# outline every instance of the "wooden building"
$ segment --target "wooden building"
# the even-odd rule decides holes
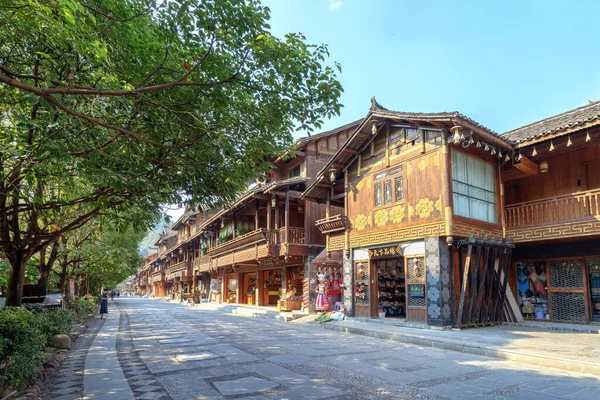
[[[502,198],[500,188],[501,167],[509,160],[512,144],[495,133],[458,112],[426,113],[395,112],[382,108],[373,98],[371,109],[346,142],[323,168],[303,195],[303,199],[326,204],[327,217],[315,222],[327,238],[327,255],[322,262],[336,262],[343,267],[344,307],[349,315],[375,318],[380,316],[404,318],[408,321],[436,326],[451,326],[453,317],[452,296],[458,292],[451,284],[461,275],[450,270],[451,245],[455,239],[466,237],[472,232],[482,232],[502,237]]]
[[[503,172],[505,199],[504,215],[506,236],[513,239],[515,243],[513,272],[510,278],[511,287],[516,294],[523,316],[528,319],[559,321],[583,323],[600,322],[600,102],[595,102],[533,123],[501,135],[515,144],[514,164],[508,164]]]

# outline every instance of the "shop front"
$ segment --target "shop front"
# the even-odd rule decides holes
[[[366,318],[383,318],[442,327],[452,326],[450,295],[450,282],[448,249],[444,238],[433,237],[405,242],[382,245],[365,248],[353,249],[351,253],[353,283],[352,290],[346,290],[346,295],[352,294],[353,299],[351,316]]]
[[[359,317],[374,318],[396,318],[414,322],[427,323],[427,308],[426,295],[424,241],[416,241],[411,243],[401,243],[371,248],[354,250],[354,270],[355,282],[354,286],[355,308],[355,315]]]
[[[515,290],[519,307],[524,318],[530,320],[541,320],[557,322],[578,323],[600,323],[600,246],[600,240],[595,240],[584,242],[577,242],[517,248],[517,260],[515,264],[515,276],[511,277],[511,285]]]

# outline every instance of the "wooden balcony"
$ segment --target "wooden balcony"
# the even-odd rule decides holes
[[[263,243],[267,241],[267,228],[261,228],[250,232],[224,243],[214,247],[208,250],[208,255],[212,257],[220,255],[231,251],[240,249],[249,245]]]
[[[514,204],[506,206],[504,211],[507,229],[511,229],[578,222],[589,220],[596,220],[600,219],[600,189],[596,189],[577,193],[533,201]]]
[[[320,231],[324,234],[338,231],[342,231],[346,229],[347,223],[347,217],[340,214],[315,221],[315,224]]]
[[[210,257],[207,253],[206,255],[201,255],[194,259],[194,268],[197,269],[202,265],[206,264],[210,262]]]
[[[179,262],[172,265],[167,268],[166,271],[169,275],[170,274],[174,272],[183,270],[186,272],[189,266],[189,262],[185,260],[180,262]]]
[[[289,227],[291,228],[281,228],[278,230],[279,234],[279,243],[286,243],[285,237],[286,235],[286,230],[289,230],[288,238],[287,243],[300,244],[305,244],[305,228]]]

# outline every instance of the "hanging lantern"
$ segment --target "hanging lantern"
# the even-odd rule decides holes
[[[592,139],[591,138],[589,134],[589,130],[587,130],[586,133],[586,137],[585,141],[588,142]]]
[[[372,128],[372,134],[375,135],[377,131],[377,128],[375,123],[373,123]]]
[[[461,137],[458,131],[459,130],[456,130],[453,137],[454,143],[458,143],[459,142]]]
[[[489,151],[490,149],[488,145],[487,146],[487,142],[484,147],[484,151]]]
[[[502,153],[500,150],[498,153],[498,158],[501,159],[502,159]]]
[[[329,179],[332,184],[334,184],[336,181],[336,169],[332,167],[328,170],[329,174]]]
[[[493,147],[490,153],[491,155],[495,155],[496,153],[496,149],[494,148]]]
[[[461,133],[460,136],[460,140],[465,140],[465,136],[464,133]]]
[[[274,207],[272,208],[276,207],[276,198],[277,197],[273,196],[271,198],[271,207]]]
[[[555,148],[553,144],[553,142],[552,140],[550,146],[549,151],[553,151]]]
[[[469,145],[475,144],[474,143],[474,141],[472,137],[470,137],[469,140]]]
[[[570,135],[568,137],[567,147],[573,146],[572,145],[572,143]]]
[[[481,142],[479,141],[477,141],[476,146],[478,148],[482,148]]]
[[[508,152],[507,152],[505,157],[505,161],[507,162],[511,160],[510,159]],[[516,158],[518,158],[519,161],[521,156],[522,155],[520,155]]]
[[[537,154],[537,152],[534,144],[532,155],[532,157],[535,157]]]

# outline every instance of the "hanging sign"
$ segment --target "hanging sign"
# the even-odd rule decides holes
[[[371,259],[383,258],[388,257],[402,256],[402,248],[400,244],[396,246],[392,246],[370,249],[368,249],[369,257]]]
[[[422,298],[425,297],[425,285],[423,284],[410,284],[412,285],[408,285],[409,289],[409,296],[412,297],[418,297]]]

